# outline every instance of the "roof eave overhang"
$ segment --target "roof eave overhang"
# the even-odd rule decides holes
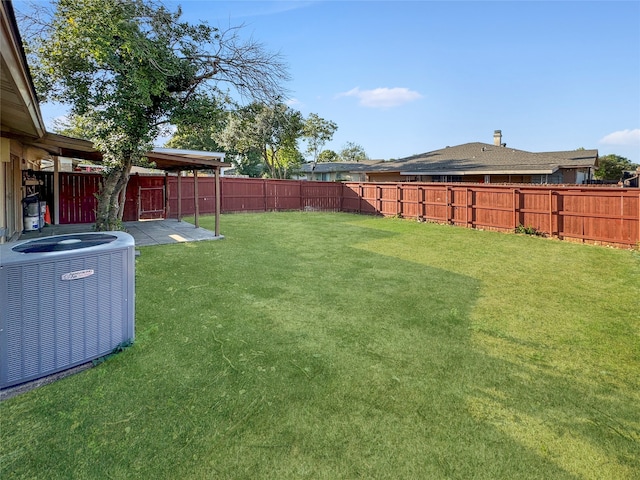
[[[86,140],[74,138],[52,133],[47,133],[41,138],[31,144],[48,152],[52,155],[89,160],[96,162],[102,162],[102,155],[99,151],[95,149],[92,142]]]
[[[217,152],[201,152],[193,150],[165,149],[157,148],[147,153],[148,160],[154,163],[157,169],[172,171],[213,169],[228,166],[224,161],[225,154]],[[30,144],[43,149],[53,155],[88,160],[100,163],[104,160],[101,152],[95,149],[92,142],[86,140],[69,137],[57,134],[48,133],[42,138]]]
[[[25,108],[32,124],[27,132],[19,128],[19,132],[40,139],[46,132],[44,123],[24,52],[22,47],[22,43],[11,3],[2,1],[0,5],[2,12],[1,18],[0,49],[2,60],[8,71],[8,76],[14,84],[13,91]],[[6,125],[3,117],[3,125],[13,130],[9,120]]]
[[[152,149],[152,153],[156,154],[177,155],[181,157],[189,157],[202,159],[205,158],[213,160],[225,161],[224,160],[226,154],[222,152],[215,152],[192,150],[183,149],[163,148],[157,147]]]
[[[201,170],[212,169],[229,166],[229,164],[223,162],[224,154],[221,154],[223,159],[205,158],[200,158],[189,156],[183,156],[179,154],[172,154],[160,153],[154,150],[148,153],[147,157],[150,162],[153,162],[158,169],[170,171],[189,170]]]
[[[435,170],[413,171],[400,171],[400,175],[406,176],[427,175],[453,175],[457,176],[476,175],[525,175],[548,174],[554,174],[558,169],[558,167],[551,167],[553,168],[535,169],[507,169],[503,170],[495,169],[482,170],[484,169],[470,170]]]

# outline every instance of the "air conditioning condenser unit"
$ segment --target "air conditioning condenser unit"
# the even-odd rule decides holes
[[[134,340],[135,274],[135,244],[132,236],[123,232],[105,232],[45,237],[25,242],[0,245],[0,389],[44,377],[107,355],[120,345]]]

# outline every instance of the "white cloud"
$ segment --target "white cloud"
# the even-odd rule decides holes
[[[600,140],[600,143],[608,145],[618,145],[631,146],[640,145],[640,129],[624,129],[626,130],[617,131],[607,135]]]
[[[422,98],[421,93],[404,88],[397,87],[393,88],[378,88],[370,90],[361,90],[357,87],[347,92],[341,93],[337,96],[357,97],[361,106],[373,108],[387,108],[399,106]]]

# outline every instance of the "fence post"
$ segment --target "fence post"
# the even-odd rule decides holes
[[[564,216],[562,215],[562,211],[564,208],[564,201],[565,195],[558,191],[552,191],[552,205],[553,211],[552,218],[555,217],[555,221],[551,228],[553,233],[554,231],[558,237],[561,238],[561,233],[563,233],[564,227]],[[584,238],[582,241],[584,242]]]
[[[446,222],[448,223],[452,223],[452,215],[453,211],[452,206],[452,202],[450,198],[450,189],[448,185],[445,186],[446,191],[445,195],[446,205]]]
[[[265,179],[264,178],[262,183],[263,189],[263,209],[266,213],[267,209],[267,180]]]
[[[164,203],[164,218],[166,219],[170,217],[170,209],[169,196],[170,198],[169,191],[170,193],[169,186],[169,171],[165,172],[164,181],[164,192],[163,190],[164,199],[163,197]]]
[[[469,192],[469,187],[465,187],[465,217],[466,228],[471,228],[472,226],[470,220],[470,211]]]
[[[553,237],[554,235],[554,231],[557,232],[558,239],[560,237],[560,211],[559,204],[555,206],[556,208],[554,209],[553,200],[555,192],[551,188],[549,191],[549,201],[550,223],[549,227],[550,229],[550,236]],[[556,227],[554,230],[554,210],[556,211]]]
[[[513,190],[513,223],[514,231],[520,223],[519,219],[520,217],[519,213],[521,208],[520,199],[520,193],[519,189],[515,188]]]
[[[620,235],[622,238],[622,234],[624,231],[624,194],[625,193],[621,192],[620,197],[620,214],[619,223]]]
[[[181,206],[182,202],[182,171],[178,169],[177,184],[178,197],[177,210],[177,215],[178,221],[181,221],[182,214],[182,210]]]

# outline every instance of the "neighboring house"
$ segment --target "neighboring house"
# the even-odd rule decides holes
[[[623,182],[623,186],[627,187],[640,188],[640,167],[638,167],[635,172],[630,171],[628,172],[624,172]]]
[[[311,162],[303,164],[300,170],[299,179],[303,179],[319,181],[349,181],[360,182],[367,181],[367,173],[375,166],[384,162],[381,160],[364,160],[359,162],[320,162],[315,164]]]
[[[584,184],[592,180],[594,171],[598,165],[598,150],[585,150],[533,153],[507,147],[502,141],[501,131],[497,130],[494,134],[494,145],[477,142],[450,147],[377,165],[367,173],[367,180],[378,182],[384,181],[405,182],[411,181],[432,182],[512,183],[559,184]]]

